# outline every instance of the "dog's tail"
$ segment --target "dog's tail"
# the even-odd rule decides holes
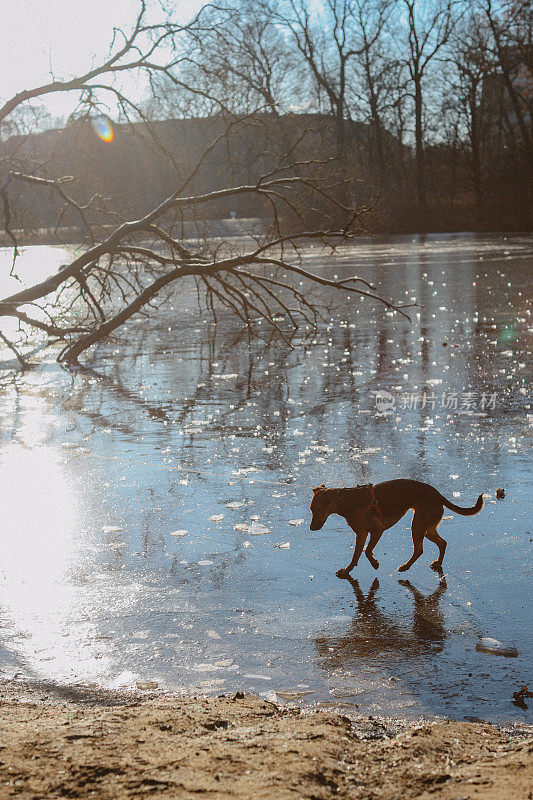
[[[484,503],[483,498],[483,494],[480,494],[474,506],[473,507],[465,508],[460,507],[449,501],[443,496],[441,494],[441,499],[444,506],[456,513],[465,516],[469,516],[474,515],[480,512],[483,507]]]

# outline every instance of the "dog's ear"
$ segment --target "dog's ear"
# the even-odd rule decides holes
[[[313,491],[315,493],[319,492],[320,491],[325,488],[325,484],[323,484],[319,486],[314,488]]]

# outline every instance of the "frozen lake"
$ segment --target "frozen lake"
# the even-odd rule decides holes
[[[52,355],[33,372],[12,378],[5,374],[0,389],[0,502],[3,510],[0,544],[0,676],[120,687],[157,681],[158,688],[218,694],[240,689],[339,707],[349,713],[520,720],[529,714],[511,703],[512,693],[531,679],[531,492],[528,444],[532,420],[527,369],[533,253],[533,238],[463,235],[401,237],[342,247],[334,257],[312,247],[305,254],[306,266],[329,275],[359,274],[375,283],[383,297],[420,304],[409,322],[366,300],[353,299],[329,310],[316,335],[301,334],[295,351],[278,342],[248,350],[247,336],[228,319],[215,324],[199,315],[194,291],[180,289],[173,304],[151,320],[131,319],[121,341],[101,345],[86,361],[88,369],[72,374],[55,365]],[[344,521],[332,516],[321,531],[311,533],[309,505],[314,485],[349,486],[405,476],[431,483],[457,505],[471,506],[481,491],[487,492],[485,509],[475,518],[447,514],[439,530],[448,542],[443,580],[428,568],[437,549],[427,540],[423,557],[404,575],[395,571],[411,551],[410,514],[384,535],[377,547],[378,573],[363,558],[349,583],[334,576],[348,562],[354,541]],[[51,248],[27,248],[24,257],[28,269],[62,263],[65,252]],[[475,651],[484,635],[516,645],[518,657],[508,658]],[[376,409],[376,392],[386,392],[386,413]],[[505,500],[496,500],[496,488],[505,488]]]

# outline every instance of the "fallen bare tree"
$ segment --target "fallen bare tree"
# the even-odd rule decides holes
[[[96,193],[89,197],[75,194],[71,177],[49,177],[42,170],[29,171],[13,167],[13,159],[6,159],[0,185],[4,214],[4,228],[12,243],[15,264],[18,253],[18,236],[12,225],[12,186],[27,186],[60,200],[60,217],[78,215],[85,232],[85,247],[55,273],[0,300],[0,317],[16,319],[20,337],[33,336],[37,331],[62,344],[57,359],[72,365],[88,347],[114,334],[133,314],[144,313],[163,302],[179,280],[195,280],[200,303],[216,317],[218,309],[228,310],[246,326],[250,334],[258,332],[257,322],[288,342],[301,321],[316,325],[317,307],[308,296],[309,285],[333,287],[341,292],[366,296],[405,316],[403,307],[379,296],[371,285],[358,276],[334,281],[305,269],[299,256],[301,246],[313,239],[331,247],[362,233],[361,210],[344,199],[353,195],[352,181],[336,170],[335,158],[321,158],[311,151],[301,130],[286,151],[270,157],[272,167],[252,183],[200,193],[190,190],[205,158],[240,126],[264,127],[265,122],[259,113],[238,117],[222,105],[223,129],[186,177],[182,175],[174,157],[161,144],[161,153],[176,175],[176,190],[138,219],[117,221],[117,210]],[[146,135],[154,134],[140,107],[128,99],[114,82],[118,73],[144,71],[150,79],[162,73],[178,88],[180,59],[187,61],[187,75],[191,67],[184,35],[191,33],[197,46],[198,26],[180,27],[167,20],[159,25],[146,24],[144,3],[130,35],[116,31],[109,58],[79,77],[53,82],[15,95],[0,108],[0,125],[23,104],[52,93],[77,91],[88,114],[101,111],[99,96],[110,92],[124,114],[137,111]],[[232,241],[211,239],[201,221],[209,218],[209,207],[220,201],[244,196],[259,202],[269,220],[261,234]],[[174,54],[179,36],[183,50],[163,66],[156,54],[172,40]],[[26,361],[19,344],[0,332],[0,336],[24,366]],[[321,219],[321,225],[308,226],[309,219]],[[190,220],[195,224],[195,235],[191,237]],[[186,91],[196,91],[189,83]]]
[[[121,224],[108,237],[89,248],[47,279],[0,300],[0,316],[17,318],[22,325],[38,329],[66,343],[58,356],[61,361],[73,362],[90,346],[110,335],[134,314],[154,304],[166,288],[186,277],[194,277],[207,308],[216,316],[217,305],[230,309],[251,330],[259,319],[287,341],[301,319],[316,325],[317,309],[306,297],[306,289],[300,286],[301,280],[369,297],[404,315],[402,308],[377,295],[369,283],[357,276],[339,281],[307,271],[298,261],[298,244],[314,239],[331,245],[359,234],[358,214],[347,208],[341,208],[348,220],[342,228],[282,233],[279,206],[287,206],[298,216],[295,196],[304,188],[324,198],[325,189],[308,178],[276,176],[252,186],[241,186],[197,196],[171,196],[142,219]],[[219,199],[244,193],[263,197],[271,204],[274,220],[270,231],[238,252],[234,248],[205,240],[193,242],[173,234],[179,212]],[[279,315],[283,316],[288,325],[280,326]],[[337,211],[339,203],[330,198]]]

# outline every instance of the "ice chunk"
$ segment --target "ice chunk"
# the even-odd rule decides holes
[[[288,690],[286,691],[278,691],[277,694],[281,699],[288,701],[297,700],[306,695],[312,694],[314,690]]]
[[[199,566],[200,565],[202,566],[207,565],[212,565],[214,562],[212,560],[208,560],[208,559],[206,560],[201,560],[197,562]]]
[[[231,509],[237,509],[242,507],[245,505],[244,501],[232,501],[228,503],[226,503],[226,508]]]
[[[294,520],[289,520],[288,524],[292,526],[298,526],[304,523],[304,519],[292,519]]]
[[[181,530],[171,531],[169,535],[178,537],[182,537],[188,535],[188,531],[184,529],[179,529]]]
[[[120,526],[114,525],[104,525],[101,529],[103,533],[108,534],[113,533],[120,532],[124,529]]]
[[[280,549],[290,549],[290,542],[281,542],[283,543],[278,543],[276,546]]]
[[[224,514],[215,514],[210,517],[209,520],[215,522],[219,522],[223,520],[224,516]]]
[[[496,639],[488,637],[485,637],[480,639],[476,646],[477,651],[496,655],[500,655],[510,657],[518,657],[518,649],[513,645],[507,645]]]
[[[234,525],[234,530],[238,532],[246,532],[248,529],[248,525],[243,523],[238,523]]]
[[[251,535],[262,535],[270,533],[270,529],[266,527],[266,526],[262,524],[257,522],[253,522],[248,529],[248,533]]]
[[[108,687],[113,689],[115,688],[130,687],[134,684],[138,677],[136,674],[127,670],[122,672],[113,679],[108,683]]]

